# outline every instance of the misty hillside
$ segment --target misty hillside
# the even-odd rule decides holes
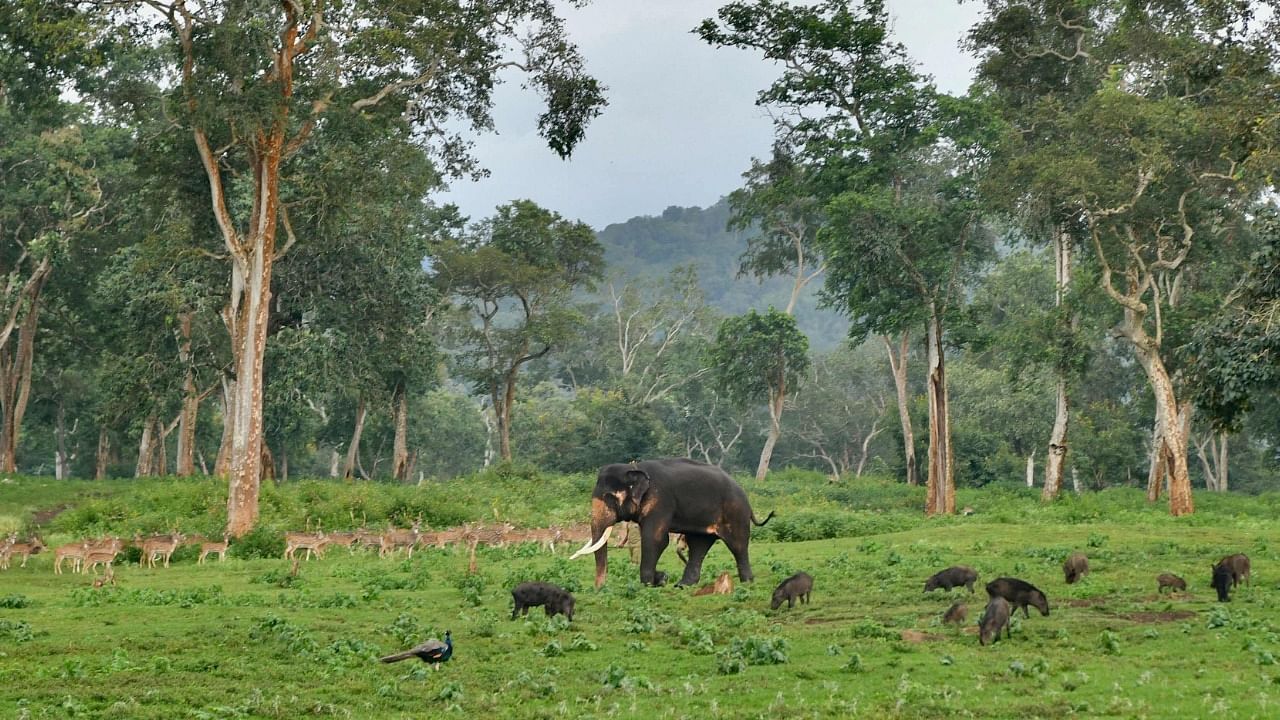
[[[786,278],[769,278],[762,283],[752,276],[738,277],[739,257],[746,248],[748,234],[726,230],[730,212],[727,201],[723,199],[708,208],[671,206],[659,216],[641,216],[605,227],[597,235],[605,248],[608,266],[629,276],[664,277],[673,267],[695,264],[708,304],[727,314],[739,314],[751,309],[763,310],[772,305],[780,309],[785,308],[790,292],[790,280]],[[846,335],[848,323],[833,311],[817,308],[818,281],[814,281],[798,303],[796,313],[799,326],[808,335],[812,349],[825,350],[837,345]]]

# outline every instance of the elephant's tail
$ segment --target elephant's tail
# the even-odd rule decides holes
[[[757,526],[763,526],[767,524],[775,515],[775,511],[771,511],[766,517],[763,521],[758,521],[752,512],[751,518],[752,522]]]

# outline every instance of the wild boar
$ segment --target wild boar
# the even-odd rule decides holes
[[[953,587],[966,586],[970,593],[974,593],[974,584],[978,578],[978,573],[970,567],[964,566],[954,566],[936,573],[927,579],[924,588],[924,593],[940,588],[950,591]]]
[[[1221,564],[1213,566],[1211,584],[1217,592],[1219,602],[1230,602],[1229,593],[1232,586],[1232,579],[1233,575],[1230,566]]]
[[[1073,584],[1090,571],[1087,558],[1083,553],[1078,552],[1074,552],[1067,557],[1063,564],[1064,579],[1067,584]]]
[[[777,610],[785,600],[790,608],[794,607],[796,598],[800,598],[805,603],[809,603],[809,596],[813,586],[813,578],[805,572],[799,572],[783,581],[775,590],[772,597],[771,609]]]
[[[1224,557],[1220,560],[1218,564],[1226,567],[1230,570],[1232,579],[1232,586],[1237,587],[1242,579],[1246,580],[1246,584],[1250,584],[1251,566],[1248,556],[1244,554],[1235,554]]]
[[[1006,638],[1010,638],[1010,614],[1011,610],[1009,602],[1003,597],[996,595],[992,595],[978,624],[980,645],[984,645],[995,642],[999,637],[1001,629],[1004,629]]]
[[[943,623],[953,623],[958,625],[964,622],[967,617],[967,605],[961,601],[957,601],[943,614]]]
[[[1028,605],[1036,607],[1043,616],[1048,616],[1050,612],[1047,598],[1042,591],[1029,583],[1015,578],[1001,577],[985,585],[990,597],[1002,597],[1010,603],[1015,609],[1020,608],[1024,611],[1024,617],[1029,617]]]
[[[1158,592],[1163,591],[1167,587],[1172,590],[1176,590],[1182,592],[1186,591],[1186,581],[1179,576],[1168,573],[1164,573],[1157,576],[1158,586]]]
[[[572,621],[575,607],[575,599],[571,593],[566,590],[555,585],[543,582],[526,582],[518,585],[512,590],[513,602],[512,620],[516,618],[518,614],[527,615],[529,607],[543,606],[547,616],[553,616],[557,614],[564,614],[568,620]]]

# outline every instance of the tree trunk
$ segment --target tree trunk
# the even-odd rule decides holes
[[[106,427],[101,427],[97,447],[95,458],[95,480],[105,480],[107,477],[107,469],[110,457],[111,450],[109,433]]]
[[[56,480],[63,480],[70,477],[70,469],[69,465],[70,459],[67,448],[67,439],[68,433],[65,421],[65,405],[59,398],[56,411],[56,443],[55,476]]]
[[[1228,492],[1228,477],[1229,473],[1228,454],[1228,434],[1225,432],[1218,432],[1219,443],[1215,448],[1216,464],[1217,468],[1218,492]]]
[[[773,450],[781,433],[780,421],[785,397],[785,385],[775,388],[771,388],[768,408],[770,419],[770,428],[760,456],[756,474],[756,481],[763,481],[768,473]]]
[[[1027,487],[1034,487],[1035,471],[1035,451],[1033,450],[1027,457],[1025,479]]]
[[[1159,355],[1157,346],[1138,328],[1127,335],[1133,343],[1138,361],[1148,376],[1156,406],[1156,424],[1159,431],[1159,438],[1153,438],[1154,452],[1165,465],[1163,474],[1168,476],[1170,514],[1177,516],[1193,513],[1194,507],[1190,484],[1185,419],[1189,418],[1189,405],[1185,413],[1180,413],[1170,377]],[[1154,489],[1158,493],[1159,475],[1153,471],[1149,482],[1148,493],[1149,499]]]
[[[42,289],[48,276],[47,271],[32,280],[24,292],[25,296],[17,301],[27,303],[27,311],[18,327],[19,334],[16,346],[5,347],[0,343],[0,472],[17,473],[16,462],[22,423],[30,393],[34,352],[34,342],[38,324]]]
[[[234,420],[229,463],[228,534],[238,538],[253,529],[258,519],[258,496],[262,476],[263,366],[269,317],[271,272],[276,220],[275,193],[273,187],[268,200],[273,207],[263,215],[263,226],[257,238],[251,238],[252,247],[248,257],[236,264],[243,274],[242,295],[237,322],[240,333],[235,349],[236,373]],[[276,178],[279,147],[269,175]]]
[[[214,467],[214,474],[220,477],[228,477],[230,469],[231,441],[234,434],[234,414],[233,410],[235,399],[235,381],[229,379],[224,375],[221,380],[222,392],[221,398],[222,430],[219,448]]]
[[[18,295],[12,300],[15,304],[0,330],[0,472],[17,473],[16,461],[22,422],[30,392],[34,350],[34,341],[38,325],[42,291],[52,270],[51,261],[47,255],[36,267]],[[15,329],[18,335],[16,344],[12,343],[12,333]],[[23,304],[27,310],[18,320]]]
[[[928,364],[927,389],[929,405],[929,438],[926,512],[930,515],[955,513],[955,506],[953,468],[953,452],[950,440],[949,417],[949,408],[945,372],[945,361],[942,343],[943,329],[936,308],[931,308],[928,330],[927,360]]]
[[[200,398],[196,387],[192,353],[192,330],[193,314],[188,312],[179,316],[180,341],[179,358],[184,367],[183,396],[179,422],[175,464],[176,476],[187,477],[195,473],[194,443]]]
[[[492,399],[494,403],[495,417],[499,439],[499,455],[502,460],[508,462],[512,460],[510,441],[510,432],[511,414],[516,392],[517,370],[514,368],[507,372],[503,386],[496,386],[492,388]]]
[[[1042,501],[1050,501],[1056,498],[1060,492],[1067,452],[1067,436],[1069,415],[1066,378],[1059,377],[1056,384],[1056,413],[1045,461],[1045,479],[1041,497]]]
[[[393,446],[393,454],[392,475],[397,482],[403,483],[407,482],[410,475],[410,467],[407,444],[408,407],[407,394],[405,384],[401,382],[396,385],[393,400],[394,422],[395,430]]]
[[[1069,407],[1067,393],[1067,380],[1060,368],[1056,384],[1056,412],[1045,461],[1045,480],[1041,497],[1042,501],[1050,501],[1056,498],[1060,491],[1068,448]],[[1060,229],[1054,229],[1053,244],[1055,256],[1055,307],[1060,309],[1065,302],[1070,288],[1071,272],[1071,250],[1070,237]],[[1071,323],[1073,331],[1077,320],[1073,316]]]
[[[907,484],[913,486],[919,483],[914,446],[914,434],[909,409],[909,400],[907,380],[907,358],[909,346],[909,333],[904,331],[900,338],[897,354],[888,336],[881,336],[886,347],[895,384],[898,408],[902,432]]]
[[[343,468],[343,478],[352,479],[355,473],[361,438],[367,414],[365,399],[361,396],[357,403],[355,423],[345,462]]]
[[[331,453],[329,474],[331,478],[338,478],[340,473],[342,457],[335,449]]]
[[[135,470],[135,477],[140,478],[153,476],[153,471],[152,463],[154,458],[154,434],[156,423],[156,415],[151,415],[145,420],[140,440]]]
[[[167,475],[167,453],[166,442],[169,432],[157,417],[155,436],[156,440],[153,445],[153,451],[152,470],[155,475],[159,476],[163,476]]]
[[[279,477],[281,483],[287,483],[289,478],[289,470],[287,446],[282,443],[279,455],[280,455],[280,473]]]

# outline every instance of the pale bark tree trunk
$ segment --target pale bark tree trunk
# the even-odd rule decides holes
[[[221,400],[222,429],[218,453],[214,465],[214,474],[224,478],[229,475],[230,467],[231,444],[234,433],[234,414],[233,410],[235,399],[235,381],[229,379],[224,375],[221,380],[222,391]]]
[[[101,427],[95,457],[95,480],[105,480],[107,477],[107,470],[110,459],[111,446],[109,434],[106,427]]]
[[[756,481],[763,481],[768,472],[774,447],[781,434],[781,417],[786,391],[785,382],[778,387],[770,389],[770,397],[768,403],[768,410],[770,418],[770,427],[760,456],[756,474]]]
[[[1217,492],[1227,492],[1227,433],[1209,430],[1196,443],[1197,455],[1200,461],[1205,478],[1207,490]]]
[[[491,413],[490,409],[480,406],[480,412],[481,418],[484,423],[486,430],[486,435],[482,467],[488,468],[492,465],[495,455],[493,439],[495,434],[495,423],[496,411]]]
[[[1139,363],[1146,373],[1153,392],[1156,408],[1156,421],[1160,436],[1153,438],[1153,451],[1157,457],[1157,465],[1165,466],[1159,473],[1155,467],[1149,479],[1148,497],[1152,499],[1153,490],[1157,498],[1163,475],[1168,477],[1170,513],[1175,516],[1193,513],[1194,507],[1190,485],[1187,441],[1182,414],[1175,396],[1172,382],[1155,345],[1140,328],[1130,328],[1130,334]]]
[[[929,430],[930,434],[927,485],[927,515],[952,514],[955,510],[955,496],[953,472],[953,454],[949,424],[949,408],[945,372],[945,362],[942,344],[943,329],[935,307],[931,307],[927,340],[928,344],[927,355],[928,368],[927,387],[929,406]]]
[[[343,478],[352,479],[355,474],[361,438],[367,415],[366,402],[362,395],[358,400],[354,427],[343,470]]]
[[[1035,471],[1035,452],[1034,450],[1027,456],[1025,478],[1027,487],[1034,487]]]
[[[907,380],[907,364],[909,345],[909,332],[903,331],[899,340],[899,346],[895,355],[895,349],[889,337],[881,336],[886,347],[895,384],[898,408],[901,425],[907,485],[916,486],[919,481],[914,448],[914,434],[909,409],[909,398]]]
[[[330,478],[337,478],[340,476],[340,472],[342,460],[342,456],[335,450],[331,452],[329,472]]]
[[[1188,466],[1188,438],[1190,410],[1181,415],[1172,380],[1160,354],[1162,342],[1162,295],[1171,307],[1177,304],[1181,274],[1178,268],[1190,250],[1192,228],[1186,224],[1184,215],[1184,232],[1182,249],[1163,257],[1158,251],[1165,249],[1165,238],[1154,238],[1158,261],[1147,263],[1142,254],[1151,248],[1139,238],[1143,231],[1127,225],[1123,227],[1126,243],[1126,264],[1122,270],[1127,286],[1122,294],[1113,283],[1113,270],[1102,244],[1095,217],[1091,217],[1091,237],[1101,268],[1101,286],[1108,296],[1123,309],[1123,320],[1117,330],[1133,347],[1137,361],[1146,373],[1156,406],[1156,431],[1153,435],[1153,460],[1148,485],[1148,497],[1158,496],[1161,476],[1168,477],[1170,515],[1178,516],[1194,513]],[[1153,175],[1145,171],[1140,176],[1135,199],[1144,192]],[[1143,324],[1154,308],[1154,336],[1147,334]],[[1150,307],[1140,299],[1149,291],[1153,292],[1153,303]]]
[[[280,452],[280,483],[287,483],[289,479],[289,470],[287,446],[282,444]]]
[[[69,478],[71,474],[70,467],[71,456],[68,451],[67,444],[67,438],[69,434],[74,434],[78,425],[78,419],[69,432],[66,426],[65,406],[60,399],[57,404],[56,417],[56,440],[57,446],[55,462],[55,476],[57,480],[63,480]]]
[[[195,474],[194,445],[200,398],[196,387],[192,353],[192,332],[193,314],[188,312],[179,315],[179,329],[180,335],[179,358],[184,367],[184,376],[182,406],[179,419],[175,466],[175,474],[183,478]]]
[[[1071,474],[1073,487],[1073,491],[1078,495],[1082,493],[1082,489],[1077,469],[1072,465]]]
[[[135,469],[135,477],[140,478],[153,476],[154,446],[155,440],[154,436],[157,420],[155,415],[149,415],[144,424],[140,439],[137,459]]]
[[[1045,480],[1041,497],[1044,502],[1052,500],[1059,495],[1068,449],[1069,406],[1067,392],[1067,379],[1059,372],[1056,387],[1055,417],[1045,461]],[[1071,250],[1070,237],[1060,229],[1055,229],[1053,242],[1055,258],[1055,307],[1060,308],[1065,302],[1070,288],[1071,272]],[[1076,323],[1074,316],[1071,321],[1073,330]]]
[[[393,449],[392,475],[397,482],[403,483],[407,482],[410,476],[410,472],[407,443],[408,419],[408,404],[406,386],[401,382],[396,385],[393,400],[394,423],[395,429]]]

